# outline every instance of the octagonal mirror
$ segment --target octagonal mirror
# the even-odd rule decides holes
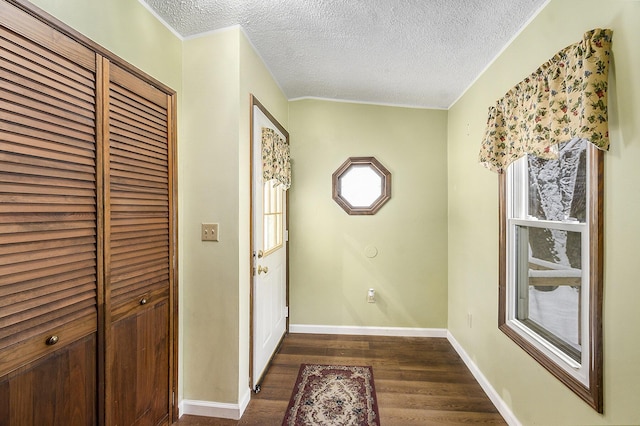
[[[391,198],[391,174],[380,162],[373,157],[350,157],[332,174],[333,198],[349,215],[373,215]]]

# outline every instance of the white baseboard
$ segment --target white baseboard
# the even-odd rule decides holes
[[[473,375],[505,420],[510,426],[523,426],[504,401],[465,351],[450,332],[447,332],[447,338],[458,354],[462,359]]]
[[[252,393],[251,389],[247,387],[245,391],[245,393],[241,399],[239,405],[240,410],[238,420],[243,415],[246,409],[250,402]]]
[[[239,420],[249,404],[251,397],[251,391],[248,387],[245,393],[239,404],[225,403],[195,400],[182,400],[179,409],[179,415],[191,415]]]
[[[356,335],[388,336],[411,337],[447,337],[447,329],[442,329],[412,328],[406,327],[382,327],[360,326],[343,326],[321,325],[291,324],[289,327],[289,333],[325,334]]]

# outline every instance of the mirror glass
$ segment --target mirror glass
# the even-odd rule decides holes
[[[375,213],[391,196],[391,174],[384,166],[373,157],[350,157],[333,175],[333,199],[350,215],[366,214],[370,215]]]

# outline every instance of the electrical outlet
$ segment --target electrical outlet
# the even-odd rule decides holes
[[[469,328],[472,328],[472,320],[473,318],[472,313],[468,313],[467,316],[467,323]]]
[[[369,289],[367,295],[367,302],[370,303],[374,303],[376,302],[375,297],[375,290],[373,289]]]
[[[219,241],[219,223],[203,223],[201,233],[201,241]]]

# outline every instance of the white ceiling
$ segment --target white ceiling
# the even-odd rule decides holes
[[[289,100],[312,97],[361,102],[448,109],[513,38],[549,0],[140,0],[179,35],[186,38],[240,24]]]

